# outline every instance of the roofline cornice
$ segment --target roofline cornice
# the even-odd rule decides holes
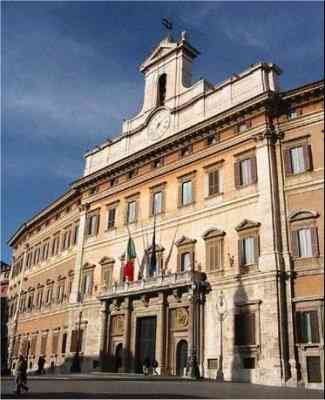
[[[188,138],[192,135],[197,133],[198,130],[204,129],[213,124],[220,123],[231,120],[236,117],[236,114],[243,114],[251,109],[262,105],[265,103],[276,94],[268,91],[261,94],[245,102],[235,106],[221,113],[207,119],[175,134],[161,141],[128,156],[110,165],[79,179],[72,183],[72,188],[79,189],[83,186],[99,180],[108,174],[115,174],[120,168],[130,167],[130,163],[139,161],[145,157],[149,156],[153,153],[157,153],[162,151],[178,141],[184,141],[184,138]]]
[[[10,246],[13,246],[16,241],[26,230],[36,223],[42,218],[43,218],[66,202],[70,200],[74,197],[78,195],[79,191],[75,188],[71,188],[62,195],[56,199],[46,207],[44,208],[38,213],[21,225],[9,239],[6,243]]]

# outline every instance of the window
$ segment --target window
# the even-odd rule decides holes
[[[44,261],[48,259],[49,253],[49,239],[47,240],[43,243],[42,254],[42,260],[44,260]]]
[[[87,228],[86,233],[87,231],[87,236],[93,236],[97,235],[99,226],[99,213],[92,213],[94,214],[90,214],[87,218]]]
[[[211,196],[219,193],[219,171],[220,170],[216,169],[209,172],[208,173],[208,195]]]
[[[313,310],[309,311],[296,311],[296,317],[297,339],[297,343],[319,343],[320,339],[319,331],[318,314],[317,310]]]
[[[65,230],[63,234],[62,249],[63,250],[65,250],[69,248],[70,247],[71,231],[71,227],[70,227],[66,229]]]
[[[63,302],[64,296],[65,282],[63,281],[64,282],[60,282],[57,289],[57,302],[58,304]]]
[[[186,271],[190,271],[192,268],[192,255],[190,252],[186,252],[181,254],[181,258],[180,271],[182,272]]]
[[[284,153],[284,157],[285,171],[286,176],[288,176],[302,173],[306,171],[312,170],[312,159],[311,146],[307,144],[302,144],[286,149]]]
[[[58,344],[59,336],[59,332],[53,332],[52,339],[52,354],[57,354],[58,352]]]
[[[190,155],[192,152],[192,146],[187,146],[183,148],[180,151],[180,158],[183,158]]]
[[[243,368],[246,369],[255,369],[255,358],[253,357],[246,357],[244,358],[243,359]]]
[[[321,383],[322,381],[321,372],[321,368],[320,357],[318,356],[307,356],[306,358],[308,382],[311,383]]]
[[[215,131],[211,130],[210,134],[207,139],[207,145],[209,146],[214,145],[220,142],[220,135],[219,133],[215,133],[213,132]]]
[[[34,301],[34,293],[30,293],[32,294],[29,294],[27,302],[27,310],[30,311],[32,310]]]
[[[77,223],[74,225],[73,234],[72,243],[73,245],[77,245],[79,230],[79,223]]]
[[[115,227],[116,212],[116,208],[114,207],[115,208],[110,208],[108,211],[108,222],[107,229],[110,230],[114,229]]]
[[[163,193],[162,191],[158,191],[153,194],[153,204],[152,215],[158,215],[162,213],[163,209]]]
[[[45,355],[46,355],[47,339],[47,333],[46,335],[42,335],[41,340],[40,354]]]
[[[299,258],[312,257],[319,257],[318,233],[317,227],[311,226],[313,227],[308,227],[292,231],[292,249],[293,257]]]
[[[59,251],[60,241],[60,233],[56,233],[53,238],[52,245],[52,256],[58,255]]]
[[[240,265],[244,266],[245,265],[249,265],[256,264],[257,262],[257,248],[258,246],[256,237],[252,236],[253,237],[247,237],[240,240]]]
[[[163,158],[159,158],[159,159],[154,160],[152,164],[153,168],[156,169],[154,168],[159,168],[163,166],[164,164],[164,160]]]
[[[137,169],[132,169],[134,170],[130,170],[128,173],[128,179],[132,179],[133,178],[137,175],[138,171]]]
[[[193,185],[191,180],[187,181],[182,183],[181,204],[183,206],[189,205],[189,204],[193,203]]]
[[[165,104],[166,94],[166,90],[167,76],[166,74],[162,74],[159,78],[158,85],[158,96],[157,107],[162,106]]]
[[[112,285],[112,276],[113,270],[112,266],[107,266],[109,267],[104,267],[103,270],[102,284],[107,288],[110,288]]]
[[[249,185],[257,182],[257,174],[256,159],[257,158],[254,157],[250,158],[239,160],[235,162],[235,185],[237,188]]]
[[[245,120],[247,121],[240,122],[236,125],[234,129],[235,133],[240,133],[244,132],[249,129],[250,129],[252,125],[252,121],[250,120]]]
[[[61,349],[61,353],[64,354],[66,353],[67,339],[67,334],[65,331],[62,336],[62,342]]]
[[[211,240],[207,245],[207,269],[209,272],[216,271],[222,269],[223,263],[223,241],[221,240]]]
[[[93,285],[93,270],[87,270],[83,272],[83,277],[82,281],[81,294],[86,297],[92,295]]]
[[[52,285],[47,288],[45,303],[46,304],[48,305],[51,304],[52,300],[53,292],[53,287]]]
[[[133,201],[128,202],[127,209],[127,224],[131,224],[136,222],[137,218],[137,203],[135,200]]]
[[[294,119],[301,115],[302,114],[302,110],[300,109],[294,108],[290,108],[287,115],[289,120]]]
[[[240,346],[245,346],[256,345],[256,329],[255,322],[256,324],[255,312],[245,311],[247,312],[241,312],[235,315],[235,345]]]
[[[41,289],[38,289],[37,299],[36,302],[36,306],[39,308],[41,308],[43,300],[43,293],[44,289],[43,288],[39,288]]]

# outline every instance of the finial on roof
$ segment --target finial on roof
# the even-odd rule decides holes
[[[189,35],[187,31],[182,31],[181,37],[183,41],[188,41],[189,37]]]

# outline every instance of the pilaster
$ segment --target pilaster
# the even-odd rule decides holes
[[[122,363],[124,373],[125,372],[130,372],[128,371],[130,352],[130,332],[131,324],[130,326],[131,318],[131,301],[129,297],[126,297],[124,301],[124,306],[123,306],[125,314],[124,318],[124,324],[123,345],[123,358]]]
[[[89,204],[85,204],[80,206],[79,234],[77,245],[76,260],[75,259],[74,274],[72,288],[70,298],[70,303],[77,303],[79,300],[79,291],[81,274],[83,257],[84,243],[85,240],[86,226],[87,211],[89,207]]]

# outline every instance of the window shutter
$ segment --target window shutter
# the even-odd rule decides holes
[[[93,271],[89,273],[90,278],[89,289],[89,293],[87,294],[91,295],[93,291]]]
[[[52,340],[52,354],[57,354],[58,352],[58,337],[59,337],[57,332],[55,333],[53,333]]]
[[[299,245],[298,232],[299,231],[295,230],[291,232],[291,242],[292,256],[295,257],[299,257]]]
[[[47,335],[43,335],[41,339],[41,346],[40,353],[44,355],[46,354],[47,337]]]
[[[252,183],[257,183],[257,162],[256,157],[253,157],[251,160],[251,169]]]
[[[239,133],[239,124],[236,124],[234,127],[234,132],[235,134]]]
[[[318,235],[318,231],[317,227],[311,227],[310,229],[311,233],[312,249],[313,257],[319,257],[319,248]]]
[[[100,216],[101,215],[97,214],[94,219],[95,220],[94,225],[94,227],[93,234],[96,235],[98,234],[99,226],[99,222]]]
[[[209,247],[209,259],[208,270],[210,271],[214,271],[215,269],[215,264],[216,266],[215,259],[215,248],[212,242],[211,244],[210,242]]]
[[[215,194],[219,192],[219,172],[218,170],[214,170],[214,171],[209,172],[209,195],[211,195]]]
[[[70,352],[76,352],[77,350],[77,340],[78,332],[77,330],[73,330],[71,333],[71,337]]]
[[[320,339],[319,330],[318,317],[318,313],[316,310],[310,312],[311,331],[312,339],[312,343],[319,343]]]
[[[303,146],[303,154],[304,158],[305,170],[309,171],[313,169],[312,162],[312,156],[311,145],[307,144],[306,144],[304,145]]]
[[[35,354],[36,351],[37,337],[38,336],[34,335],[31,340],[31,349],[30,347],[31,354]]]
[[[239,266],[243,266],[244,264],[244,253],[243,249],[244,241],[243,239],[239,239],[238,242],[238,258]]]
[[[286,149],[284,152],[284,161],[285,175],[288,176],[292,175],[293,173],[291,159],[291,153],[290,149]]]
[[[244,341],[243,338],[243,329],[244,327],[242,325],[242,315],[240,314],[235,314],[235,345],[242,345]]]
[[[235,187],[238,188],[241,186],[240,173],[240,161],[236,161],[234,165],[235,181]]]
[[[255,316],[256,317],[254,312],[252,312],[248,314],[249,318],[249,333],[250,331],[249,338],[249,344],[251,345],[255,345],[256,343],[256,320]]]
[[[257,264],[258,264],[259,257],[260,253],[260,243],[259,236],[255,236],[257,237],[254,237],[254,263]]]
[[[248,129],[252,127],[252,121],[251,120],[247,120],[245,123],[247,128]]]

